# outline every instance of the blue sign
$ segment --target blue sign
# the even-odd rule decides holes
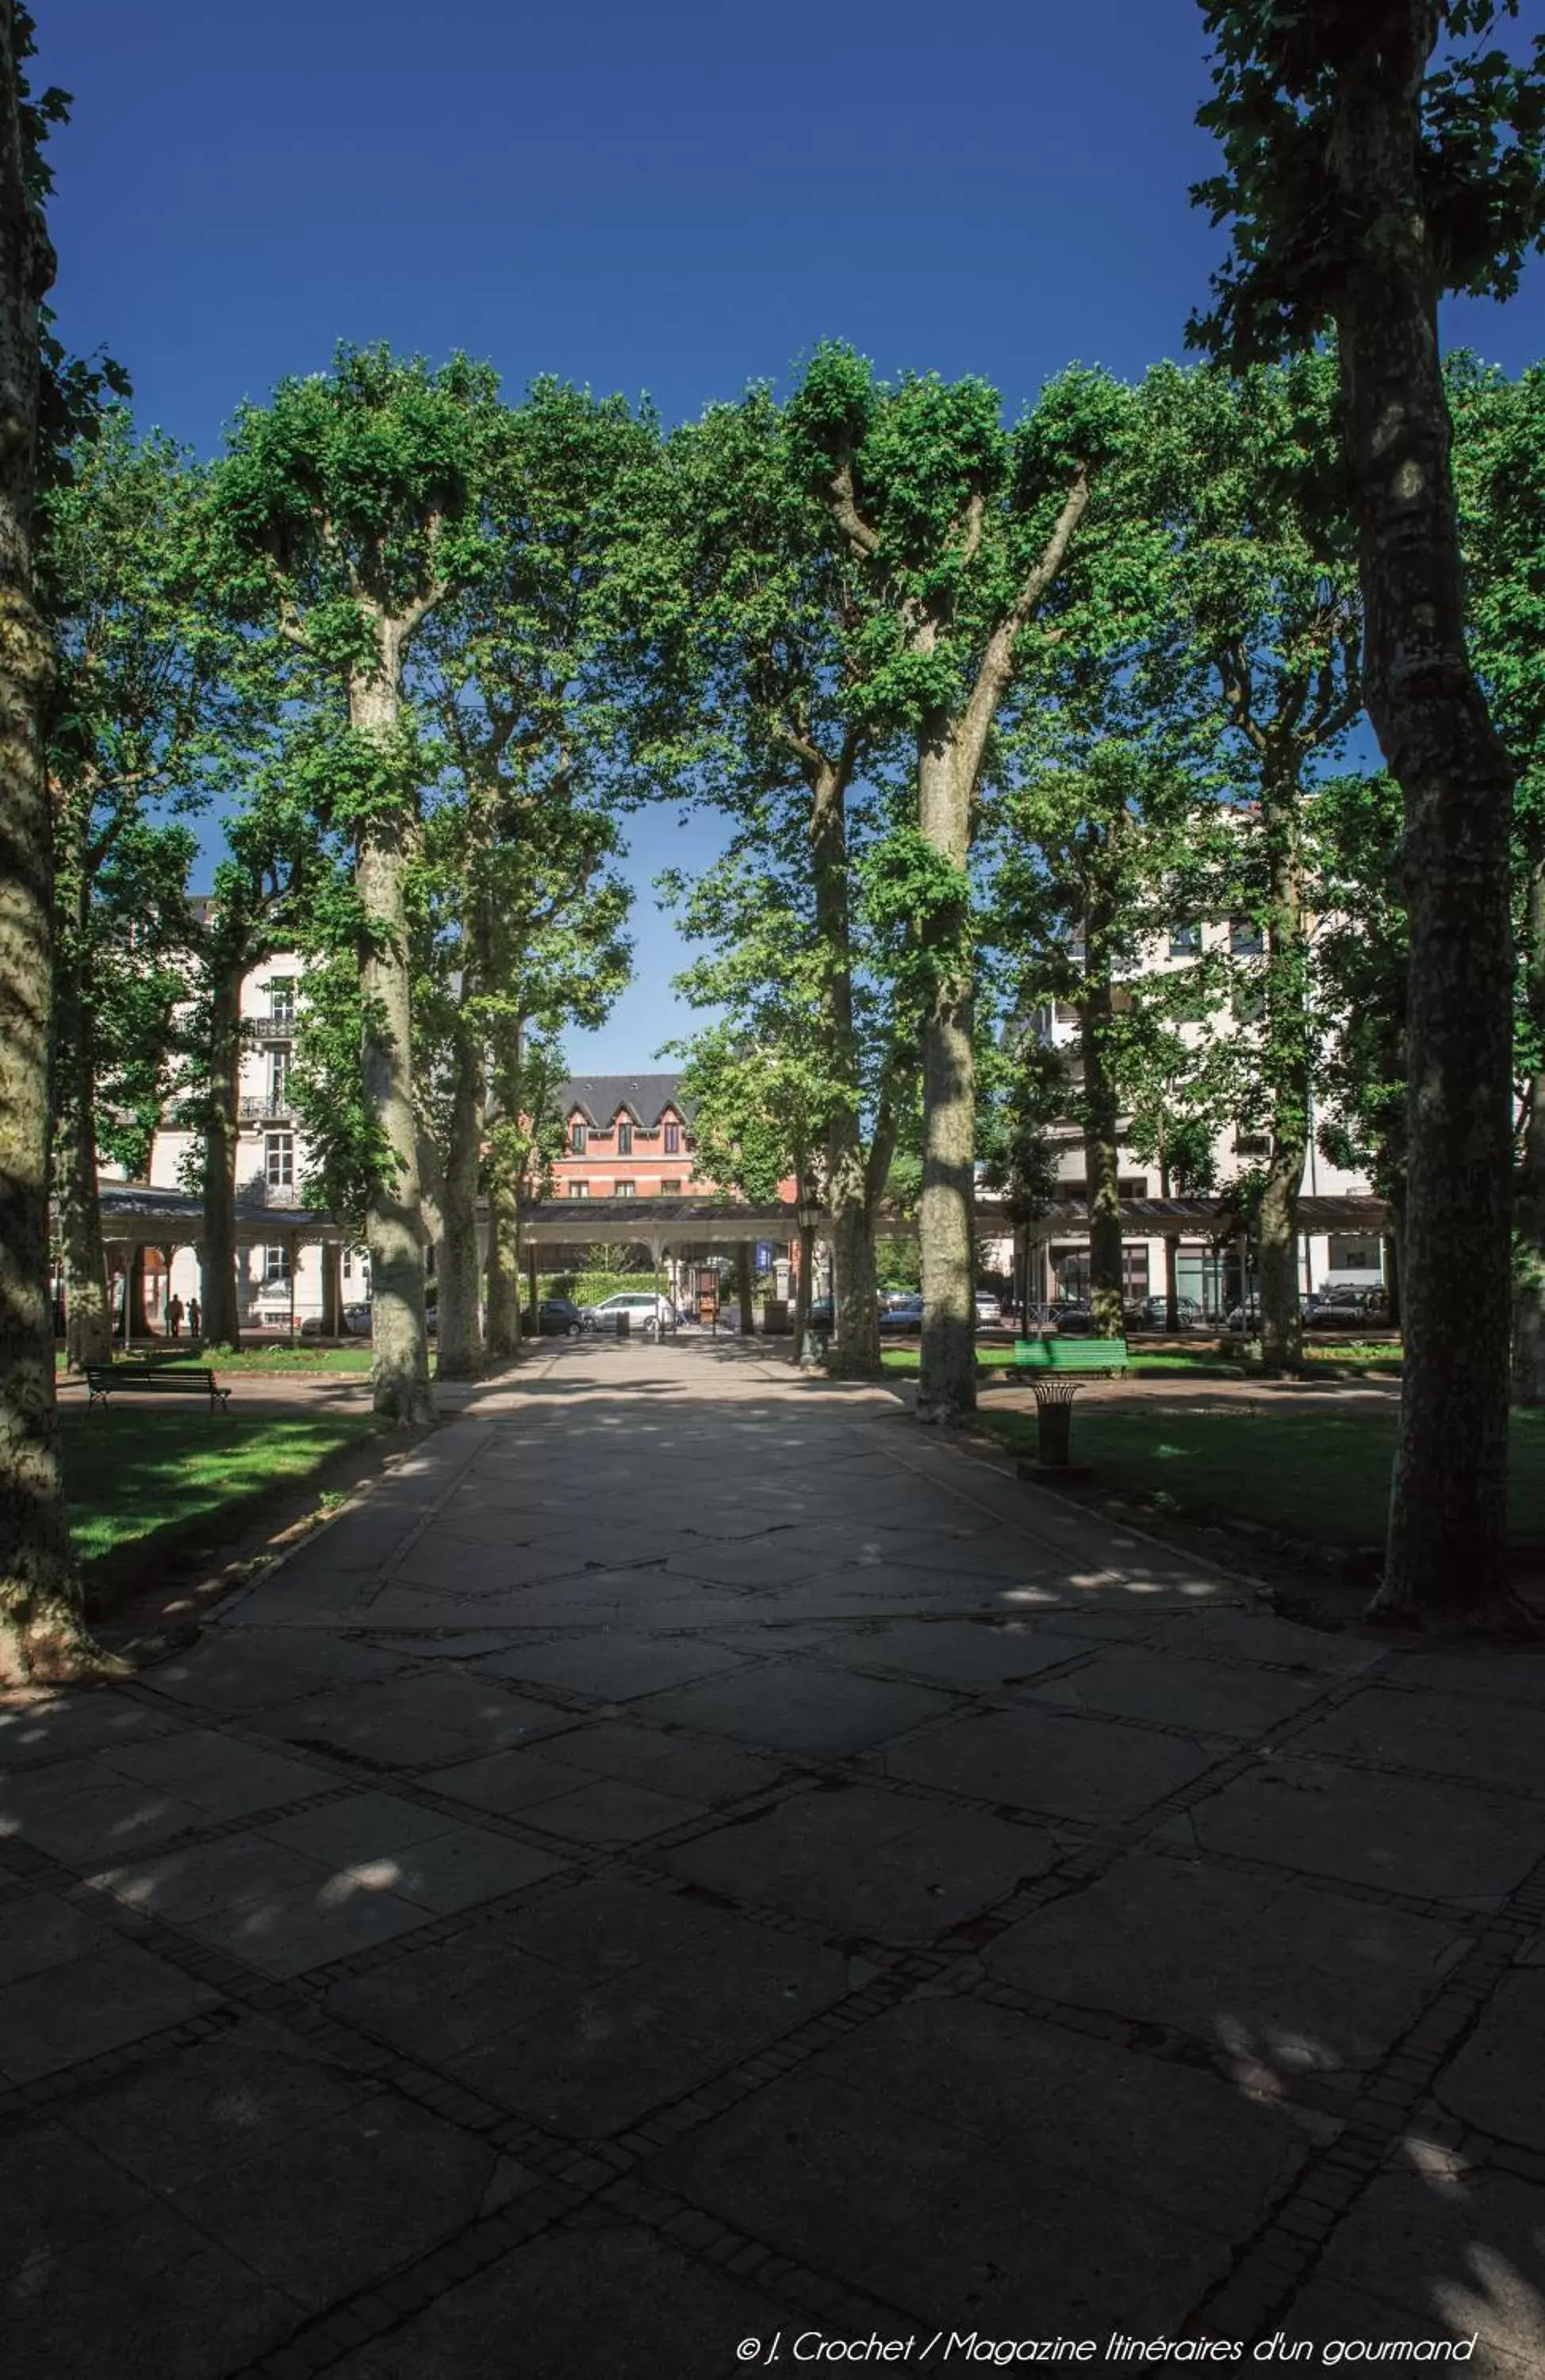
[[[758,1271],[770,1271],[773,1262],[773,1248],[771,1243],[758,1242],[754,1248],[754,1269]]]

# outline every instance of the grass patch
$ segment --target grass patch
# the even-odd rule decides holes
[[[1129,1378],[1181,1377],[1237,1379],[1263,1377],[1258,1356],[1225,1357],[1210,1341],[1191,1349],[1166,1348],[1142,1353],[1139,1342],[1129,1368]],[[1351,1343],[1306,1349],[1306,1373],[1323,1377],[1399,1375],[1402,1356],[1401,1347]],[[882,1350],[883,1368],[906,1376],[918,1373],[921,1354],[916,1347],[892,1347]],[[984,1368],[1014,1368],[1011,1343],[979,1343],[974,1350],[977,1365]]]
[[[60,1415],[72,1537],[88,1590],[101,1590],[182,1547],[207,1544],[218,1548],[249,1520],[260,1498],[303,1484],[339,1451],[371,1435],[377,1426],[373,1415],[260,1415],[219,1420],[192,1406],[185,1413],[66,1409]]]
[[[1099,1488],[1147,1501],[1157,1511],[1207,1524],[1251,1523],[1288,1537],[1339,1548],[1373,1547],[1383,1542],[1397,1418],[1394,1411],[1173,1414],[1092,1404],[1073,1414],[1072,1450],[1074,1462],[1092,1465]],[[1545,1541],[1545,1415],[1514,1415],[1511,1437],[1510,1532],[1515,1544]],[[982,1413],[981,1426],[1018,1454],[1034,1456],[1037,1434],[1034,1413]]]

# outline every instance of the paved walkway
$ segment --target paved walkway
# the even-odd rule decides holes
[[[963,2371],[1025,2339],[1089,2339],[1095,2369],[1126,2368],[1111,2337],[1303,2342],[1479,2339],[1468,2369],[1523,2380],[1545,2356],[1545,1662],[1408,1655],[1277,1623],[1217,1574],[1058,1502],[919,1432],[884,1393],[807,1383],[742,1350],[561,1346],[465,1412],[279,1571],[227,1604],[195,1649],[122,1690],[9,1702],[0,1717],[0,2341],[18,2380],[203,2380],[249,2371],[376,2380],[697,2376],[834,2360],[833,2342],[913,2342],[889,2360]]]

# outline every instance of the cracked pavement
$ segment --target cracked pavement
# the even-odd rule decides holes
[[[1478,2340],[1469,2369],[1520,2380],[1545,2357],[1545,1661],[1532,1655],[1422,1655],[1279,1622],[1231,1580],[922,1433],[884,1390],[807,1381],[747,1348],[578,1343],[491,1384],[287,1560],[223,1604],[195,1645],[122,1686],[0,1703],[0,2185],[6,2204],[2,2334],[16,2373],[185,2380],[336,2371],[356,2380],[730,2373],[742,2340],[931,2337],[1095,2338],[1225,2340]]]

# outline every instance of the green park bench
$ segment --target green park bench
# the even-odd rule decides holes
[[[169,1364],[86,1366],[86,1378],[89,1392],[89,1408],[117,1394],[163,1394],[199,1395],[208,1398],[211,1415],[226,1410],[232,1390],[218,1386],[212,1370],[200,1367],[175,1367]]]
[[[1089,1374],[1110,1374],[1125,1371],[1129,1366],[1129,1351],[1125,1339],[1048,1336],[1044,1338],[1016,1340],[1014,1356],[1016,1369]]]

